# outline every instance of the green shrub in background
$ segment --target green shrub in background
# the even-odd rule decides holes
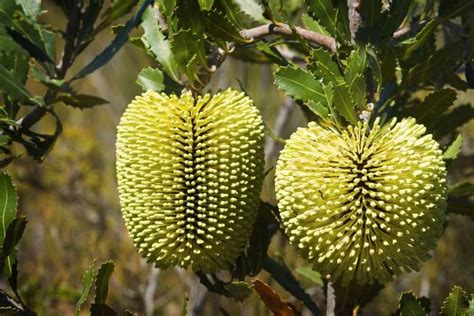
[[[219,295],[244,301],[253,288],[274,315],[363,313],[363,307],[372,300],[392,275],[418,268],[441,234],[446,212],[473,217],[472,180],[467,173],[460,182],[452,183],[448,167],[460,154],[463,141],[457,129],[472,119],[474,112],[470,104],[454,105],[458,93],[474,87],[474,1],[333,1],[181,0],[139,1],[116,0],[109,3],[91,0],[54,1],[68,21],[62,29],[43,22],[42,1],[5,0],[0,3],[0,90],[2,94],[0,149],[2,168],[14,162],[21,154],[18,143],[29,156],[41,162],[51,150],[64,128],[56,111],[65,105],[83,109],[106,103],[105,99],[76,91],[73,84],[107,64],[121,47],[128,42],[154,59],[155,64],[142,70],[136,80],[143,89],[198,100],[207,92],[213,77],[226,60],[235,59],[272,66],[275,85],[299,105],[310,123],[308,129],[299,129],[287,143],[278,164],[276,179],[278,205],[260,201],[232,211],[257,214],[247,246],[239,256],[240,247],[222,249],[234,262],[217,265],[228,271],[215,274],[211,266],[193,265],[202,284]],[[16,216],[17,201],[15,188],[9,176],[4,172],[1,177],[2,243],[2,273],[11,288],[0,293],[0,309],[9,313],[34,314],[21,294],[15,248],[27,226],[25,216]],[[310,296],[283,261],[267,254],[270,239],[278,230],[286,232],[288,240],[308,261],[308,266],[298,271],[324,287],[325,297]],[[90,308],[92,315],[113,315],[117,313],[106,303],[109,279],[114,269],[113,262],[104,262],[97,271],[93,264],[84,274],[84,287],[79,296],[76,312],[80,312],[95,281],[95,296]],[[132,194],[127,200],[128,227],[134,237],[148,249],[160,249],[161,236],[145,227],[164,214],[154,207],[144,216],[134,216],[134,206],[141,207]],[[445,315],[466,315],[474,313],[472,299],[459,287],[455,287],[442,305],[441,313]],[[175,138],[174,146],[192,146],[180,159],[195,167],[198,137],[194,128],[195,116],[190,115],[190,123],[184,120],[168,138],[190,132],[189,142]],[[401,296],[397,314],[426,315],[430,310],[430,300],[407,292]],[[96,57],[79,67],[75,61],[101,33],[111,28],[115,37]],[[142,179],[154,179],[155,173],[144,172],[126,189],[141,194],[171,190],[178,184],[167,180],[158,186],[143,187]],[[256,277],[263,269],[300,303],[291,304],[281,299],[271,287]],[[223,100],[225,107],[219,114],[223,130],[243,121],[242,112]],[[239,169],[253,146],[262,147],[262,138],[234,157],[240,162],[220,160],[217,170]],[[230,220],[217,216],[216,228],[246,228],[254,220],[235,216]],[[210,253],[200,255],[197,241],[192,253],[197,259],[181,257],[180,266],[199,260],[208,263]],[[139,145],[135,159],[142,162],[141,155],[147,155],[147,139],[135,139],[132,144]],[[207,202],[199,213],[204,221],[215,218]],[[119,180],[141,169],[138,163],[127,165],[126,174],[119,172]],[[228,185],[245,179],[227,177],[232,173],[216,172]],[[183,194],[189,204],[204,199],[194,192]],[[167,214],[166,220],[179,226],[182,220],[177,213]],[[41,121],[53,120],[55,129],[42,131]],[[224,157],[232,146],[223,141],[223,146],[215,150]],[[176,243],[188,243],[197,236],[188,232]],[[285,143],[266,126],[266,133],[276,142]],[[241,236],[227,233],[222,238],[229,240],[248,235],[243,231]],[[199,100],[182,110],[197,111]],[[212,166],[204,164],[203,173],[213,175]],[[45,94],[36,95],[32,86],[41,86]],[[230,198],[216,195],[215,205]],[[164,160],[159,168],[175,168]],[[154,152],[159,155],[166,149],[157,148]],[[231,202],[240,205],[237,194]],[[159,138],[156,144],[170,142]],[[264,174],[270,176],[273,165]],[[254,133],[262,127],[256,123]],[[213,183],[211,177],[203,183]]]

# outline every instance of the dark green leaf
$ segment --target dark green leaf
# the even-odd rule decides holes
[[[296,99],[306,102],[312,101],[317,102],[326,103],[326,96],[322,84],[310,73],[303,69],[290,66],[286,67],[280,67],[274,74],[275,81],[279,89]]]
[[[53,59],[49,56],[45,46],[46,43],[49,43],[49,41],[44,41],[43,35],[47,34],[49,33],[42,34],[35,29],[31,28],[31,30],[20,32],[15,29],[7,29],[7,33],[11,36],[12,39],[24,49],[34,58],[40,62],[54,64]],[[29,27],[25,22],[20,27],[20,22],[14,25],[18,28]],[[30,36],[35,36],[36,42],[40,41],[42,44],[41,46],[31,40]],[[50,37],[47,38],[50,39]]]
[[[474,182],[467,181],[463,181],[457,183],[451,187],[449,188],[449,192],[448,192],[450,197],[460,198],[465,197],[469,197],[474,196]]]
[[[247,282],[235,281],[224,286],[227,290],[235,300],[239,301],[243,301],[244,300],[251,294],[252,290],[250,286]]]
[[[334,87],[334,107],[347,121],[353,125],[357,123],[357,117],[355,111],[355,105],[352,101],[349,93],[348,92],[349,88],[346,84],[341,84]]]
[[[234,264],[233,275],[236,279],[242,280],[247,276],[255,276],[261,271],[263,259],[267,256],[267,251],[272,237],[276,232],[279,227],[273,212],[277,212],[277,208],[269,203],[261,202],[257,217],[252,234],[249,240],[249,245],[236,260]]]
[[[130,12],[135,5],[140,2],[133,0],[115,0],[107,10],[103,13],[102,18],[103,19],[96,29],[98,32],[104,29],[114,21],[120,18]]]
[[[283,264],[281,264],[268,257],[266,257],[263,262],[263,267],[266,271],[270,273],[273,278],[286,290],[292,294],[293,296],[302,301],[311,312],[316,315],[320,315],[322,313],[317,306],[311,298],[305,291],[301,286],[297,279],[293,275],[289,269]]]
[[[107,261],[102,264],[98,271],[96,279],[95,288],[95,296],[94,303],[99,304],[105,304],[108,293],[109,284],[109,280],[114,269],[115,265],[113,261]]]
[[[77,303],[75,308],[75,312],[76,316],[79,316],[81,307],[85,302],[86,301],[93,283],[96,273],[95,265],[95,261],[85,272],[83,278],[81,295]]]
[[[26,16],[30,17],[34,19],[41,13],[41,0],[15,0],[16,3],[21,6],[22,9]]]
[[[209,11],[211,8],[214,2],[214,0],[198,0],[200,6],[203,11]]]
[[[20,216],[12,220],[8,226],[3,243],[3,247],[2,247],[0,264],[1,266],[0,270],[3,270],[3,268],[6,264],[6,273],[9,278],[12,274],[13,258],[10,257],[15,251],[16,246],[20,240],[26,227],[27,221],[25,216]]]
[[[412,54],[414,51],[420,47],[425,44],[425,43],[430,37],[438,25],[438,21],[434,20],[431,20],[417,33],[415,37],[402,42],[402,47],[404,55],[404,56],[408,56]]]
[[[371,1],[362,1],[359,5],[358,11],[360,14],[363,21],[364,27],[370,28],[375,25],[377,21],[381,14],[382,6],[382,0],[373,0]]]
[[[87,108],[91,108],[95,106],[108,103],[108,101],[99,97],[95,96],[80,94],[63,94],[59,96],[53,101],[58,102],[64,102],[64,103],[73,107],[83,109]]]
[[[17,197],[16,190],[13,184],[11,177],[7,174],[3,172],[0,172],[0,207],[1,213],[0,238],[0,245],[3,245],[8,227],[15,217],[17,210]]]
[[[23,82],[19,81],[15,76],[2,65],[0,63],[0,91],[6,94],[12,98],[22,101],[29,99],[31,96],[24,86]]]
[[[91,316],[114,316],[118,315],[116,311],[115,311],[109,306],[105,304],[96,303],[92,303],[90,308]]]
[[[144,30],[144,33],[142,39],[147,47],[151,50],[156,60],[160,63],[164,70],[174,81],[179,82],[178,66],[171,50],[171,45],[160,30],[155,15],[155,11],[150,7],[145,12],[143,16],[143,21],[141,25]]]
[[[434,130],[435,135],[437,139],[447,135],[453,135],[457,128],[465,124],[474,118],[474,108],[469,104],[464,104],[440,116],[438,122],[442,122],[442,124],[437,124]]]
[[[149,67],[144,69],[143,69],[138,76],[137,81],[138,84],[145,90],[151,89],[151,90],[159,92],[163,90],[164,90],[165,86],[164,85],[164,78],[162,73],[160,70]]]
[[[388,37],[392,35],[397,29],[401,24],[406,17],[408,13],[410,6],[413,2],[412,0],[392,0],[390,3],[389,14],[384,24],[381,28],[384,37]]]
[[[296,269],[296,272],[301,275],[305,277],[317,285],[322,287],[324,284],[324,283],[321,277],[320,273],[317,272],[313,270],[311,266],[306,266],[304,267],[300,267]]]
[[[400,316],[425,316],[428,314],[427,313],[419,299],[417,299],[415,295],[413,293],[409,292],[404,292],[400,298],[399,307],[395,315]]]
[[[464,198],[458,198],[449,196],[448,199],[447,209],[446,213],[451,214],[455,214],[467,216],[474,220],[474,201],[468,198],[470,197]]]
[[[458,135],[454,141],[450,144],[444,152],[443,155],[443,159],[447,160],[451,160],[456,159],[461,151],[463,138],[462,138],[461,134],[458,134]]]
[[[444,89],[438,90],[428,95],[422,103],[414,107],[415,108],[408,112],[412,116],[417,119],[418,122],[426,125],[431,126],[434,121],[451,106],[456,99],[456,93],[454,90],[447,88]]]
[[[472,0],[443,0],[445,1],[441,1],[439,8],[439,15],[441,18],[450,19],[463,14],[470,10],[474,9],[474,1]]]
[[[93,72],[99,68],[105,65],[118,51],[128,40],[129,32],[140,23],[142,16],[144,12],[153,2],[153,0],[145,0],[140,8],[134,16],[126,23],[124,28],[120,30],[120,31],[114,39],[109,46],[108,46],[87,65],[76,74],[73,79],[75,80],[83,77]]]
[[[469,302],[468,297],[464,290],[459,286],[454,286],[449,295],[442,305],[440,314],[444,316],[463,316],[467,315],[467,312],[469,308]]]
[[[383,86],[388,82],[394,80],[397,63],[394,52],[393,51],[390,47],[385,47],[382,51],[380,55],[380,65],[382,73],[382,86]]]

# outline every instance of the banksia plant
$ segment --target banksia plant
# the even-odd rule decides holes
[[[441,150],[430,134],[424,135],[426,129],[412,118],[406,118],[397,123],[395,119],[381,127],[378,118],[370,129],[367,123],[359,123],[344,130],[334,127],[323,127],[311,122],[307,128],[299,128],[287,142],[277,163],[276,176],[276,194],[285,231],[290,241],[308,261],[314,264],[314,268],[322,274],[346,284],[352,281],[362,284],[387,281],[395,274],[399,274],[403,271],[417,270],[421,262],[428,258],[442,232],[446,199],[446,171]]]
[[[180,97],[149,91],[138,97],[128,106],[120,121],[117,138],[117,175],[121,208],[127,228],[141,255],[161,268],[177,265],[183,267],[192,266],[193,270],[211,272],[228,267],[242,251],[252,230],[258,208],[263,169],[263,124],[258,111],[251,100],[242,93],[230,89],[212,96],[208,95],[194,99],[190,93],[185,93]]]

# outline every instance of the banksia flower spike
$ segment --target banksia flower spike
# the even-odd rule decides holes
[[[149,91],[138,97],[128,106],[120,121],[117,138],[117,172],[120,201],[124,220],[135,245],[146,259],[162,268],[176,265],[183,267],[192,266],[193,270],[211,272],[228,267],[242,251],[252,230],[258,208],[263,169],[263,124],[258,111],[250,99],[242,93],[230,89],[212,96],[208,95],[194,99],[190,93],[184,93],[180,98]]]
[[[344,285],[352,281],[362,284],[387,281],[395,274],[419,268],[420,263],[428,258],[442,232],[446,199],[446,170],[438,144],[429,134],[424,135],[426,129],[412,118],[406,118],[397,123],[395,119],[382,127],[377,119],[371,128],[364,122],[341,131],[335,127],[325,128],[311,122],[307,128],[299,128],[287,142],[277,164],[276,173],[276,193],[283,224],[290,241],[308,261],[312,262],[316,270],[334,280],[340,280]]]

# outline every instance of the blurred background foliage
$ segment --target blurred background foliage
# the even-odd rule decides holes
[[[59,107],[57,113],[63,124],[63,133],[52,151],[40,166],[25,154],[8,167],[18,189],[20,213],[28,215],[29,223],[18,249],[20,288],[27,305],[41,315],[71,315],[79,298],[83,273],[97,259],[98,263],[110,259],[117,264],[110,283],[109,304],[119,310],[129,309],[146,315],[181,315],[184,293],[190,296],[188,311],[191,315],[219,315],[224,311],[230,315],[271,315],[255,292],[243,303],[208,292],[195,275],[182,269],[158,270],[145,263],[134,249],[121,218],[116,189],[114,149],[116,126],[125,106],[142,90],[134,81],[140,71],[153,63],[152,58],[128,43],[110,63],[74,85],[74,89],[106,99],[110,104],[89,109]],[[396,310],[401,292],[410,289],[418,296],[429,296],[432,300],[432,311],[436,314],[454,284],[461,285],[469,293],[474,293],[474,234],[474,220],[457,215],[450,215],[449,221],[432,259],[425,263],[421,271],[404,275],[389,283],[364,310],[371,315],[386,315]],[[285,139],[299,126],[305,126],[307,121],[299,106],[275,87],[273,80],[274,66],[251,63],[228,57],[205,89],[213,92],[229,87],[244,88],[260,110],[267,125],[278,136]],[[459,130],[463,137],[462,151],[458,159],[449,164],[450,183],[474,178],[473,154],[474,124],[472,120]],[[268,252],[270,256],[280,258],[293,271],[307,265],[296,253],[281,234],[277,233],[273,238]],[[104,31],[78,59],[71,72],[79,70],[103,49],[103,43],[112,41],[113,34]],[[64,27],[65,19],[55,4],[45,1],[42,8],[49,12],[41,18],[56,27]],[[281,144],[267,136],[266,151],[267,168],[274,166]],[[297,273],[297,277],[316,300],[322,296],[323,290],[320,285]],[[262,199],[274,204],[273,170],[269,172],[262,193]],[[270,278],[265,271],[259,275],[279,292],[282,297],[297,305],[297,301]],[[456,105],[470,103],[474,98],[474,90],[457,92]],[[38,129],[54,132],[55,120],[49,119],[41,122]],[[29,89],[38,95],[44,93],[44,87],[33,85]],[[290,10],[301,5],[299,0],[291,0],[286,4]],[[19,153],[24,150],[16,144],[12,151]],[[443,41],[443,34],[437,34],[437,41]]]

